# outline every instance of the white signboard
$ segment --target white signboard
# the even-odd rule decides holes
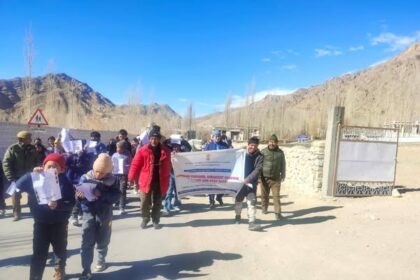
[[[393,182],[396,162],[396,155],[397,143],[391,143],[359,142],[343,141],[340,144],[338,158],[337,174],[336,181],[351,181],[382,182]]]
[[[178,196],[181,197],[192,195],[207,194],[225,194],[235,196],[242,187],[244,178],[245,150],[231,149],[225,149],[227,150],[209,151],[186,153],[177,153],[172,159]]]

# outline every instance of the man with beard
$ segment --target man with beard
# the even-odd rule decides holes
[[[242,203],[245,197],[246,198],[248,207],[249,230],[254,231],[262,230],[261,228],[256,222],[256,195],[257,189],[258,179],[260,175],[263,163],[263,156],[258,149],[259,139],[255,137],[251,137],[248,141],[248,145],[245,160],[245,168],[244,177],[245,177],[243,186],[237,195],[235,199],[235,223],[239,224],[241,220]]]
[[[269,194],[271,189],[273,197],[274,211],[276,220],[280,220],[284,217],[281,215],[280,192],[281,182],[283,182],[285,178],[286,174],[286,165],[284,153],[278,146],[278,137],[274,134],[270,136],[267,148],[263,149],[261,152],[264,156],[263,166],[261,179],[262,183],[261,195],[262,205],[262,213],[267,215],[267,211],[269,203]]]

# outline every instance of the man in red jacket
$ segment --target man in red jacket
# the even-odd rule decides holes
[[[138,184],[140,192],[141,207],[143,221],[142,219],[141,228],[145,229],[150,219],[150,207],[152,211],[151,215],[154,228],[159,230],[160,212],[162,200],[166,193],[168,188],[171,168],[171,151],[160,143],[161,138],[160,127],[154,127],[149,134],[149,143],[138,150],[133,160],[129,171],[128,178],[130,186],[134,184],[134,180],[138,180]]]

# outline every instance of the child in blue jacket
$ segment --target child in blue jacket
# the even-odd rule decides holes
[[[86,183],[93,184],[92,192],[95,198],[88,200],[88,195],[80,191],[76,190],[76,195],[81,202],[81,206],[83,213],[81,257],[83,271],[80,279],[92,279],[91,266],[93,260],[95,243],[98,256],[98,261],[94,271],[99,272],[106,269],[106,257],[111,236],[113,208],[113,204],[119,200],[120,195],[120,191],[116,183],[115,177],[112,175],[113,166],[111,158],[107,153],[100,153],[93,165],[93,169],[81,177],[80,183]]]
[[[42,172],[52,168],[56,169],[58,174],[58,181],[60,188],[62,198],[56,201],[51,201],[47,204],[39,204],[34,189],[31,173],[27,173],[16,182],[16,192],[28,192],[28,202],[34,221],[33,253],[30,268],[30,280],[41,279],[44,271],[48,254],[49,246],[51,243],[55,257],[55,270],[54,279],[64,279],[65,275],[65,268],[67,256],[67,248],[68,220],[75,202],[75,193],[73,185],[64,174],[65,166],[65,160],[63,156],[57,153],[51,153],[43,160],[43,168],[35,168],[33,172]]]

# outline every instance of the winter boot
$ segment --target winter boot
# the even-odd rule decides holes
[[[53,279],[56,280],[64,280],[65,278],[65,272],[63,268],[57,267],[55,269],[55,274],[54,272]]]
[[[141,225],[142,230],[143,229],[146,229],[147,227],[147,225],[150,220],[150,218],[143,218]]]
[[[248,229],[251,231],[260,231],[261,229],[260,225],[259,225],[254,222],[250,222],[249,225]]]

